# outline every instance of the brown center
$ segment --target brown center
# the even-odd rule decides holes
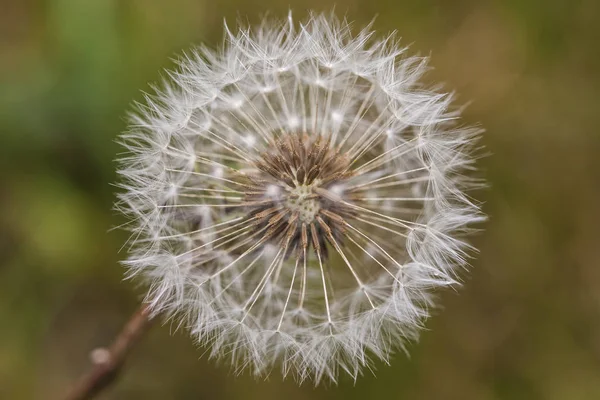
[[[288,251],[295,249],[303,254],[311,246],[316,254],[324,260],[327,256],[326,241],[336,246],[342,239],[346,224],[345,219],[352,215],[352,209],[337,193],[336,189],[352,176],[349,159],[332,148],[330,141],[320,136],[313,139],[306,135],[289,134],[278,140],[268,152],[263,153],[255,163],[256,171],[252,174],[246,176],[249,181],[244,195],[244,203],[248,209],[247,219],[253,220],[254,232],[260,243],[273,242]]]

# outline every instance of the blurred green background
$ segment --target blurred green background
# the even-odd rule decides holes
[[[156,326],[135,350],[120,380],[102,395],[100,399],[397,399],[600,399],[600,1],[596,0],[423,0],[339,0],[335,10],[362,25],[378,14],[375,26],[382,34],[396,28],[414,53],[431,54],[434,69],[426,78],[457,90],[460,102],[472,101],[463,118],[469,123],[479,122],[487,129],[483,142],[492,155],[479,163],[492,188],[478,195],[490,217],[483,233],[472,240],[481,251],[461,290],[441,293],[440,305],[419,343],[410,346],[410,358],[398,353],[391,366],[377,365],[376,377],[368,373],[355,384],[346,378],[336,387],[297,386],[276,376],[258,382],[249,376],[232,377],[228,368],[205,359],[184,332],[171,333],[171,326]],[[301,17],[310,9],[329,11],[334,1],[216,0],[0,0],[0,399],[58,399],[88,365],[89,350],[109,342],[138,304],[144,289],[123,281],[119,250],[126,233],[106,231],[124,220],[110,210],[114,197],[116,137],[125,127],[124,116],[132,100],[140,100],[149,83],[160,78],[160,69],[173,66],[172,57],[197,42],[216,46],[221,42],[223,17],[233,24],[238,16],[253,22],[267,11],[284,16],[290,6]]]

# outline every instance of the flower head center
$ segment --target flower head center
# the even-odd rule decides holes
[[[342,240],[346,218],[352,215],[352,211],[339,195],[335,193],[337,188],[353,175],[348,157],[340,154],[330,141],[322,136],[313,136],[294,134],[287,134],[279,139],[254,162],[256,170],[252,177],[244,198],[248,211],[247,218],[252,220],[259,240],[272,242],[285,248],[289,247],[304,251],[310,246],[323,258],[327,257],[325,244]]]
[[[312,223],[317,215],[318,215],[321,208],[320,202],[317,195],[313,192],[313,185],[315,184],[307,185],[302,184],[295,187],[291,190],[285,202],[285,207],[293,214],[297,214],[300,221],[307,223]]]

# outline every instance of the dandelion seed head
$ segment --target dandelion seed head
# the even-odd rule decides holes
[[[432,306],[434,289],[456,284],[458,269],[466,265],[470,248],[464,239],[472,224],[483,219],[478,207],[465,192],[481,184],[462,172],[472,170],[478,129],[457,125],[458,113],[452,106],[452,96],[428,88],[419,80],[427,68],[425,58],[410,56],[392,35],[379,40],[369,26],[354,34],[348,22],[329,15],[314,15],[299,24],[290,17],[283,21],[267,20],[255,28],[226,29],[226,45],[217,52],[200,47],[182,57],[177,70],[169,73],[171,79],[139,107],[121,141],[129,152],[120,159],[123,190],[115,207],[130,219],[128,276],[139,276],[148,283],[147,301],[155,312],[177,317],[211,356],[227,360],[237,372],[249,369],[258,376],[268,375],[275,367],[299,380],[336,380],[342,372],[355,378],[376,359],[388,360],[393,352],[417,337]]]

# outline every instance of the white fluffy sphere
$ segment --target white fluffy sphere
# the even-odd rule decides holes
[[[312,15],[305,23],[295,24],[290,17],[283,21],[266,21],[255,29],[226,30],[225,46],[217,51],[198,49],[183,58],[177,70],[169,73],[171,79],[139,108],[122,140],[128,151],[120,160],[123,184],[117,207],[130,218],[130,258],[125,262],[130,276],[139,276],[149,282],[147,300],[155,312],[178,317],[200,343],[208,346],[211,355],[229,360],[236,370],[250,369],[260,377],[276,367],[300,380],[328,378],[335,381],[341,370],[355,377],[375,358],[386,359],[408,339],[415,339],[432,305],[432,291],[456,283],[456,268],[465,265],[468,246],[462,238],[473,222],[483,219],[478,207],[464,193],[477,183],[462,173],[471,169],[478,129],[457,126],[458,113],[450,107],[452,96],[430,89],[418,81],[427,67],[425,58],[408,56],[392,35],[378,41],[369,27],[353,35],[348,22],[324,15]]]

